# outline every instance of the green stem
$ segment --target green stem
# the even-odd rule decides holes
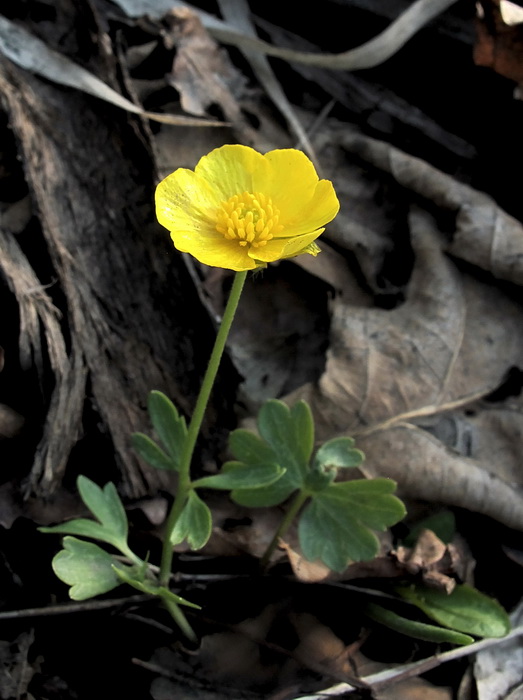
[[[178,604],[167,597],[161,596],[163,604],[170,614],[178,626],[188,639],[194,642],[197,642],[197,637]]]
[[[173,550],[171,542],[171,537],[173,530],[186,502],[191,487],[190,468],[192,457],[212,388],[215,380],[226,343],[247,275],[247,270],[236,273],[229,297],[216,338],[214,346],[189,426],[180,463],[178,488],[175,499],[167,519],[164,537],[159,579],[161,585],[168,586],[172,566]]]
[[[262,570],[266,568],[274,551],[278,544],[279,539],[284,535],[305,502],[310,496],[309,492],[305,490],[300,490],[292,502],[289,508],[280,523],[268,547],[260,561],[260,567]]]

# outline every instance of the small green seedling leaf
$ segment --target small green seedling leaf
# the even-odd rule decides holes
[[[403,598],[418,607],[429,617],[444,626],[469,634],[481,637],[503,637],[510,631],[511,625],[507,613],[497,601],[466,584],[458,584],[451,593],[447,594],[443,591],[416,584],[409,586],[401,586],[396,588],[397,593]]]
[[[75,519],[55,526],[38,528],[42,532],[47,533],[77,535],[96,539],[112,545],[126,555],[130,554],[127,544],[128,524],[125,510],[113,483],[107,483],[103,489],[84,476],[79,476],[77,482],[77,486],[82,500],[99,522],[86,519]]]
[[[194,491],[190,491],[185,505],[172,533],[171,542],[174,545],[179,543],[186,539],[192,550],[200,549],[206,544],[210,537],[212,530],[212,518],[211,513],[208,507],[199,497]]]
[[[467,645],[474,642],[474,638],[466,634],[452,630],[409,619],[402,616],[392,611],[375,604],[369,603],[366,607],[365,612],[371,619],[397,632],[420,640],[438,643],[447,643],[461,645]]]
[[[379,542],[372,530],[383,530],[402,519],[405,514],[405,508],[402,502],[391,493],[395,490],[395,483],[389,479],[370,479],[330,484],[327,488],[312,495],[311,501],[300,517],[298,528],[300,546],[305,557],[310,560],[320,559],[331,569],[338,572],[343,571],[350,561],[361,561],[373,559],[379,551]]]
[[[148,411],[154,428],[165,448],[172,459],[176,469],[178,469],[187,433],[187,427],[184,417],[180,415],[177,409],[172,402],[166,395],[159,391],[153,391],[149,393],[148,402]]]
[[[243,465],[234,469],[229,468],[221,473],[199,479],[193,482],[193,488],[208,488],[220,490],[247,489],[257,488],[271,484],[281,477],[285,470],[275,464],[260,464],[247,467]]]
[[[364,460],[365,457],[363,452],[353,447],[354,443],[353,439],[349,437],[342,437],[330,440],[324,443],[318,450],[315,456],[313,463],[313,468],[324,470],[328,468],[351,468],[360,466]]]
[[[169,470],[177,470],[177,463],[170,457],[149,437],[142,433],[134,433],[131,437],[131,442],[133,447],[140,457],[156,469]]]
[[[88,542],[72,537],[65,537],[63,541],[63,549],[53,558],[52,567],[57,577],[70,586],[69,595],[71,599],[81,601],[105,593],[120,585],[120,581],[114,570],[115,565],[120,566],[114,558],[94,543]]]

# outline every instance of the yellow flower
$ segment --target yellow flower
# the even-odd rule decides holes
[[[316,255],[320,250],[314,241],[324,230],[323,226],[335,217],[339,209],[339,204],[331,181],[319,179],[312,163],[303,152],[293,149],[274,150],[263,155],[251,148],[241,145],[223,145],[202,158],[193,170],[180,168],[160,182],[156,191],[156,210],[159,223],[169,230],[175,247],[182,252],[187,252],[206,265],[242,271],[264,266],[268,263],[306,253]]]

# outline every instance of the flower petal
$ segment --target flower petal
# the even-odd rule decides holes
[[[171,237],[176,248],[182,252],[188,253],[205,265],[238,271],[250,270],[257,266],[255,260],[248,256],[248,248],[240,246],[237,241],[229,241],[219,234],[215,236],[210,235],[206,237],[195,236],[194,230],[184,231],[179,230],[171,232]]]
[[[298,213],[293,219],[287,218],[287,212],[282,212],[280,216],[280,223],[284,226],[279,235],[288,237],[302,235],[323,226],[333,220],[339,211],[340,206],[333,186],[331,182],[327,180],[320,180],[317,184],[312,198]]]
[[[263,192],[272,198],[274,204],[280,211],[280,223],[294,220],[313,197],[319,179],[313,164],[303,152],[295,149],[279,149],[268,152],[264,157],[270,166],[270,170],[257,172],[253,181],[254,190]]]
[[[215,225],[215,213],[221,201],[219,193],[207,182],[193,171],[180,168],[168,176],[157,185],[155,196],[158,222],[170,231],[178,229],[187,230],[198,230],[202,224]]]
[[[220,200],[225,201],[235,194],[257,191],[253,184],[258,177],[269,177],[270,167],[264,156],[250,147],[237,144],[223,146],[213,150],[207,155],[201,158],[195,169],[198,176],[206,180],[216,191]]]
[[[287,239],[275,238],[268,242],[266,246],[251,249],[248,254],[255,259],[265,262],[273,262],[277,260],[296,256],[302,252],[309,252],[305,250],[315,239],[319,237],[325,228],[321,228],[307,234]]]

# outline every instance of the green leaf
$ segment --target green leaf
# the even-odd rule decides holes
[[[120,499],[115,486],[112,482],[108,482],[103,489],[83,475],[78,477],[77,482],[77,487],[82,499],[85,504],[102,525],[106,531],[110,532],[121,541],[127,543],[128,527],[128,523],[124,507]]]
[[[467,645],[474,642],[474,638],[468,635],[452,630],[405,618],[392,611],[375,604],[370,603],[365,607],[365,612],[371,619],[397,632],[418,639],[438,643],[448,643],[460,645]]]
[[[503,637],[510,631],[511,625],[507,613],[497,601],[465,583],[456,586],[450,594],[421,585],[401,586],[396,588],[398,594],[403,598],[418,607],[430,618],[447,627],[480,637]]]
[[[174,545],[179,543],[186,539],[192,550],[196,550],[201,548],[206,544],[210,537],[212,530],[212,518],[211,513],[208,507],[199,497],[194,491],[190,491],[185,505],[172,533],[171,542]]]
[[[395,489],[395,483],[388,479],[370,479],[331,484],[323,490],[311,495],[311,502],[304,510],[299,520],[298,531],[301,548],[305,557],[310,560],[320,559],[332,570],[340,572],[344,570],[350,561],[359,561],[373,559],[379,551],[379,543],[374,533],[369,529],[382,530],[400,520],[405,514],[404,504],[390,493]]]
[[[230,433],[229,440],[229,447],[237,460],[246,464],[255,465],[272,463],[277,464],[279,459],[273,449],[263,440],[253,432],[243,429],[236,429]]]
[[[318,450],[315,456],[313,464],[315,468],[325,469],[330,467],[339,468],[350,468],[359,466],[363,462],[365,457],[363,452],[353,447],[354,443],[353,439],[349,437],[343,437],[330,440],[324,443]]]
[[[71,537],[65,537],[63,541],[63,549],[53,558],[52,565],[54,572],[59,579],[71,586],[69,593],[70,598],[74,600],[84,600],[107,592],[120,585],[120,581],[114,570],[114,565],[121,566],[114,558],[102,549],[98,545]]]
[[[179,412],[171,401],[166,395],[159,391],[153,391],[149,393],[148,402],[148,411],[154,428],[160,439],[166,448],[169,455],[178,469],[187,433],[187,427],[184,417],[179,415]]]
[[[246,489],[257,488],[271,484],[281,477],[284,473],[284,470],[276,464],[270,464],[246,465],[242,464],[240,467],[230,468],[218,474],[201,478],[192,483],[193,488],[209,488],[221,490]]]
[[[244,468],[273,464],[285,470],[281,477],[269,485],[252,488],[235,488],[230,495],[236,503],[249,507],[266,507],[280,504],[302,486],[309,470],[308,461],[312,452],[314,439],[314,428],[310,410],[306,402],[300,401],[291,408],[279,400],[269,400],[261,407],[258,418],[258,426],[262,438],[249,431],[241,429],[233,431],[230,437],[229,446],[237,461],[227,462],[221,471],[238,470],[243,463]]]
[[[231,491],[230,497],[235,502],[240,505],[248,507],[268,507],[277,505],[283,502],[297,489],[293,479],[285,471],[281,477],[269,485],[251,489],[244,488]],[[249,467],[243,463],[229,462],[223,466],[231,470],[231,465],[239,465],[234,468],[240,468],[244,469]]]
[[[272,448],[277,457],[278,463],[287,470],[288,479],[298,488],[301,486],[309,468],[309,460],[312,452],[314,432],[312,417],[308,405],[304,402],[299,402],[293,406],[292,410],[283,402],[272,398],[261,407],[258,418],[258,427],[261,436]]]
[[[113,483],[107,483],[103,490],[93,482],[86,477],[80,476],[77,481],[77,486],[83,501],[99,522],[82,518],[69,521],[55,526],[38,528],[40,532],[55,534],[64,534],[84,536],[102,541],[112,545],[126,555],[130,555],[127,544],[128,524],[125,510]]]
[[[149,437],[142,433],[134,433],[131,437],[132,446],[139,455],[149,464],[155,468],[166,470],[177,470],[178,464],[170,457]]]
[[[76,519],[54,526],[37,528],[43,533],[60,534],[76,535],[96,539],[110,544],[119,548],[120,540],[107,530],[100,524],[92,520],[84,519]]]
[[[343,572],[350,561],[368,560],[374,558],[379,550],[379,543],[377,537],[367,528],[361,525],[346,509],[321,498],[325,492],[319,492],[305,509],[300,518],[298,528],[300,546],[305,557],[312,561],[320,559],[331,569],[337,572]]]
[[[319,495],[332,505],[349,510],[352,516],[371,528],[382,531],[401,520],[406,514],[405,506],[400,499],[392,495],[396,488],[396,484],[393,480],[386,478],[377,478],[373,479],[361,479],[344,482],[334,483]]]

